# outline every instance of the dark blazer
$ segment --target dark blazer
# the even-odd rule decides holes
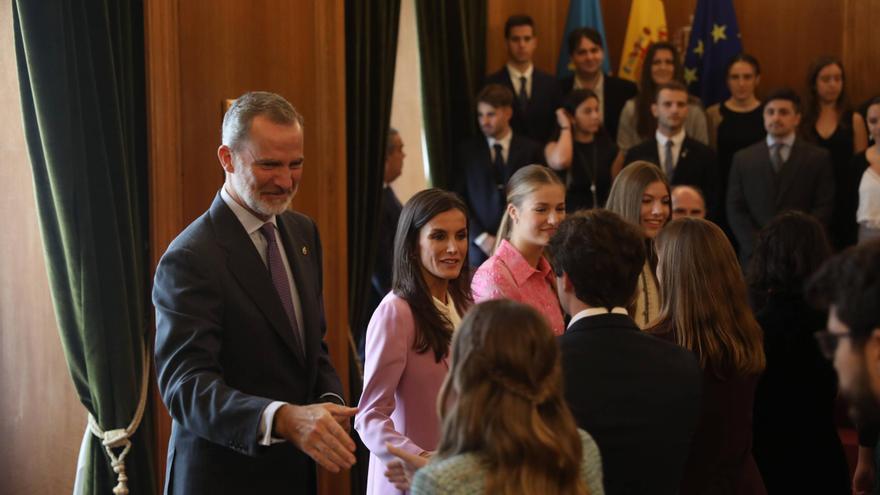
[[[459,152],[459,166],[462,166],[463,174],[455,188],[465,201],[469,209],[469,259],[471,266],[477,267],[488,258],[474,242],[479,235],[485,232],[493,236],[497,233],[506,205],[505,192],[497,188],[487,137],[479,136],[466,141],[462,145]],[[504,183],[519,169],[530,164],[544,164],[543,148],[540,144],[514,131],[511,142],[505,169]]]
[[[767,365],[756,390],[754,408],[754,456],[769,494],[804,493],[851,494],[847,462],[835,422],[835,403],[838,393],[837,375],[831,362],[821,354],[814,333],[825,329],[827,315],[812,308],[800,294],[775,293],[754,315],[762,328]]]
[[[579,427],[590,433],[598,444],[601,453],[606,494],[610,495],[625,494],[676,494],[697,423],[701,391],[701,370],[695,357],[685,349],[642,332],[628,315],[606,314],[577,320],[559,339],[564,377],[565,396]]]
[[[386,294],[391,290],[393,269],[394,240],[398,223],[402,209],[402,205],[390,185],[382,189],[378,229],[376,233],[377,238],[377,247],[371,280],[371,293],[367,315],[367,320]]]
[[[824,149],[797,138],[792,147],[790,156],[778,174],[774,173],[770,159],[770,150],[765,140],[741,150],[734,155],[728,183],[727,202],[727,212],[729,224],[735,235],[740,247],[740,261],[746,267],[753,248],[756,233],[778,214],[787,210],[797,210],[811,214],[827,226],[831,218],[834,202],[834,179],[829,153]]]
[[[326,352],[322,289],[322,257],[319,236],[313,220],[293,211],[277,216],[278,227],[301,302],[305,353],[296,345],[290,324],[266,267],[242,225],[218,194],[209,210],[187,227],[171,244],[157,266],[153,291],[157,330],[155,355],[159,390],[173,420],[168,456],[165,491],[170,494],[213,493],[315,492],[315,466],[312,460],[287,441],[267,447],[258,446],[258,434],[263,410],[274,400],[297,404],[316,403],[322,393],[331,392],[342,396],[342,387]]]
[[[719,189],[718,164],[716,155],[709,147],[689,137],[685,137],[679,155],[673,176],[669,178],[671,185],[690,185],[700,188],[706,201],[708,219],[717,220],[721,205],[721,193]],[[652,137],[627,151],[624,163],[628,164],[637,160],[644,160],[660,166],[660,161],[658,153],[658,144],[656,138]]]
[[[513,106],[513,115],[510,123],[515,132],[528,137],[542,144],[550,140],[556,128],[555,110],[561,106],[562,94],[556,78],[535,68],[532,77],[532,89],[526,112],[522,112],[515,100]],[[491,83],[504,85],[510,89],[516,98],[517,91],[511,81],[509,72],[506,66],[500,70],[486,77],[485,85]]]
[[[605,74],[603,78],[603,126],[608,132],[614,142],[616,142],[620,113],[627,100],[631,99],[637,95],[638,91],[636,84],[630,81]],[[566,95],[572,91],[574,84],[574,74],[560,80],[562,94]]]

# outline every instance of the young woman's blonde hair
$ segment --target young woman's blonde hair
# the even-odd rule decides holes
[[[454,337],[451,356],[452,367],[438,397],[438,406],[443,425],[437,455],[440,459],[470,452],[479,454],[487,469],[486,494],[587,494],[588,490],[580,475],[582,444],[575,422],[563,399],[560,358],[557,344],[544,317],[529,306],[509,300],[493,300],[476,305],[468,313]]]
[[[558,175],[550,168],[540,165],[528,165],[516,171],[509,179],[506,186],[506,204],[521,208],[524,199],[544,185],[557,185],[564,189],[564,185]],[[496,237],[495,250],[500,245],[501,241],[510,238],[513,223],[510,217],[508,206],[503,215]]]
[[[759,374],[766,366],[762,333],[749,305],[746,285],[734,251],[722,230],[710,221],[694,218],[681,218],[668,224],[655,239],[658,256],[658,274],[660,279],[661,311],[656,328],[672,328],[677,344],[695,353],[704,369],[708,367],[722,378],[726,373],[747,374]]]

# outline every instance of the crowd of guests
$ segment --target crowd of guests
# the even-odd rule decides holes
[[[535,26],[528,16],[511,16],[505,27],[509,61],[476,96],[480,136],[461,144],[458,157],[462,175],[453,192],[428,188],[403,204],[388,200],[397,231],[378,256],[393,264],[366,332],[364,388],[354,426],[371,452],[367,493],[640,493],[700,494],[851,493],[851,481],[834,417],[839,378],[819,347],[828,316],[809,302],[804,288],[833,254],[855,244],[880,257],[880,204],[880,97],[867,102],[863,115],[848,106],[843,65],[836,57],[819,58],[809,72],[810,93],[804,101],[790,88],[773,89],[762,102],[756,95],[761,66],[754,57],[741,53],[726,65],[730,98],[706,109],[683,85],[680,58],[674,46],[661,41],[648,48],[639,86],[601,72],[604,52],[600,35],[590,28],[574,29],[567,43],[575,75],[560,81],[534,68]],[[403,155],[398,134],[390,133],[388,157]],[[877,432],[861,423],[865,449],[877,443]],[[859,469],[871,470],[868,449]],[[855,488],[868,491],[867,473]]]

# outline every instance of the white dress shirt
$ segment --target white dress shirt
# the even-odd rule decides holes
[[[777,143],[782,143],[784,146],[780,149],[780,153],[783,163],[787,162],[790,156],[792,147],[796,138],[796,133],[792,133],[780,139],[778,139],[767,133],[766,141],[772,157],[773,146]]]
[[[666,146],[668,141],[672,140],[672,155],[673,161],[671,169],[674,170],[677,164],[685,137],[686,137],[686,132],[683,127],[679,132],[669,138],[658,130],[654,132],[657,143],[660,168],[665,171],[666,169]]]
[[[604,314],[616,314],[629,315],[626,309],[622,307],[614,307],[610,310],[604,307],[592,307],[583,310],[574,315],[571,319],[567,327],[568,329],[577,321],[586,318]]]
[[[526,96],[529,97],[532,95],[534,64],[530,65],[526,71],[522,72],[519,71],[510,64],[507,64],[507,69],[512,83],[515,90],[515,97],[519,95],[522,90],[521,85],[521,78],[526,77]]]
[[[506,164],[508,160],[513,131],[509,129],[505,136],[496,140],[493,136],[486,137],[490,152],[490,157],[493,163],[496,158],[495,155],[495,144],[500,144],[502,148],[502,156],[505,163]]]

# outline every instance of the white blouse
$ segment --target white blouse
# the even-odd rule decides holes
[[[859,188],[859,200],[858,209],[856,214],[858,223],[873,229],[880,229],[880,175],[869,166],[865,171],[862,177]]]

